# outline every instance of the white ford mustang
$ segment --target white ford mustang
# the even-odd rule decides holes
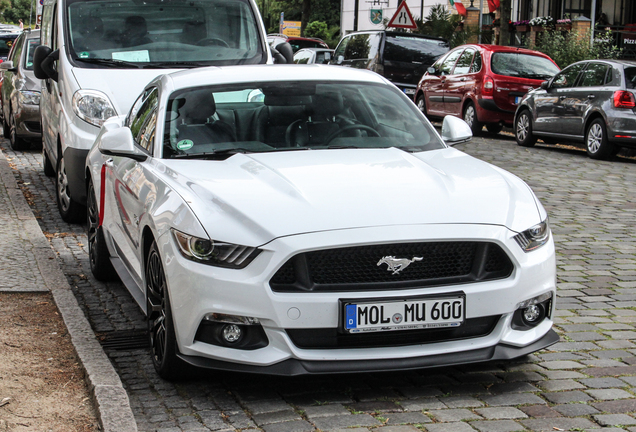
[[[555,252],[546,212],[529,187],[517,177],[446,145],[471,138],[466,123],[452,117],[445,118],[441,137],[407,97],[381,76],[365,71],[329,66],[281,66],[268,65],[193,69],[159,77],[147,85],[128,115],[107,120],[87,158],[88,228],[91,269],[99,280],[118,274],[147,315],[154,364],[161,377],[176,378],[184,363],[207,368],[285,375],[396,370],[515,358],[545,348],[559,339],[552,329],[556,282]]]

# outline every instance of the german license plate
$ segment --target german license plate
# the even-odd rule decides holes
[[[519,96],[518,96],[516,97],[515,98],[515,104],[519,104],[519,102],[524,98]]]
[[[415,89],[410,88],[407,88],[403,89],[404,93],[408,95],[414,95],[415,93]]]
[[[357,302],[347,301],[343,303],[345,320],[344,325],[344,330],[349,333],[375,332],[429,328],[456,327],[462,325],[465,317],[465,295],[442,297],[428,297],[413,299],[385,300]]]

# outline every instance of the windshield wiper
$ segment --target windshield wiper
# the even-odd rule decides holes
[[[213,158],[220,156],[225,156],[237,154],[258,153],[264,153],[277,152],[301,150],[311,150],[307,147],[289,147],[275,148],[264,150],[252,150],[238,147],[240,148],[233,148],[221,149],[210,152],[204,152],[172,155],[170,158],[179,159]]]
[[[144,66],[138,63],[119,60],[108,59],[96,58],[76,58],[73,60],[94,64],[99,64],[106,65],[114,67],[123,68],[131,68],[129,67],[138,68],[143,68]]]
[[[156,67],[157,68],[192,68],[204,66],[207,66],[207,64],[203,62],[195,62],[177,61],[175,62],[151,62],[144,66],[146,68],[152,68]]]

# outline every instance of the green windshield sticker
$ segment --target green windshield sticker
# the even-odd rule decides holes
[[[80,54],[79,52],[79,57],[82,58],[89,58],[90,54],[87,52],[81,52]]]
[[[177,144],[177,149],[182,150],[187,150],[193,147],[194,144],[192,140],[185,139],[180,141]]]

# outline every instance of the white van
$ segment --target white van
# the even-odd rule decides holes
[[[266,33],[255,2],[250,0],[44,0],[42,23],[42,45],[35,50],[34,72],[42,81],[41,107],[44,169],[47,175],[56,177],[57,205],[62,218],[68,222],[78,222],[85,218],[86,195],[84,177],[85,158],[105,120],[112,116],[126,114],[145,85],[158,75],[181,69],[201,66],[272,63],[272,55],[267,44]]]

